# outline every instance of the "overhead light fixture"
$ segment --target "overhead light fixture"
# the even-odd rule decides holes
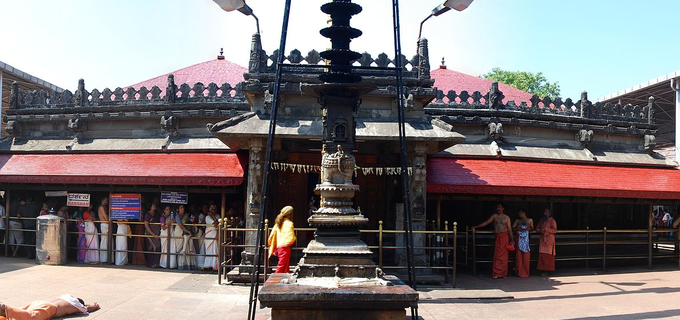
[[[421,38],[422,32],[423,23],[433,16],[438,16],[453,9],[457,11],[462,11],[468,8],[469,6],[474,0],[446,0],[446,1],[433,9],[431,14],[423,20],[420,24],[418,39],[419,43]]]
[[[213,0],[216,4],[220,6],[224,11],[230,12],[236,10],[247,16],[253,16],[256,21],[256,26],[258,35],[260,33],[259,20],[250,7],[246,4],[244,0]]]
[[[212,0],[217,4],[225,11],[229,12],[243,8],[245,4],[244,0]]]
[[[442,7],[449,8],[443,12],[449,11],[447,10],[449,9],[453,9],[457,11],[462,11],[468,8],[469,6],[473,1],[474,0],[446,0],[442,5],[438,6],[435,10],[440,7]],[[436,16],[442,13],[444,12],[434,13],[433,9],[433,14]]]

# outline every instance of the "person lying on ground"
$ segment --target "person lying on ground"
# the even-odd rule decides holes
[[[95,302],[91,304],[85,304],[83,300],[72,295],[66,294],[49,301],[38,300],[33,302],[22,308],[13,307],[0,302],[0,320],[44,320],[51,319],[55,317],[62,317],[73,314],[86,314],[97,310],[101,307]]]

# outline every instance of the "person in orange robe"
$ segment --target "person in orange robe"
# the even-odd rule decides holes
[[[527,217],[525,209],[520,209],[518,213],[519,218],[514,221],[512,228],[516,235],[517,242],[516,249],[516,264],[515,268],[517,276],[524,278],[529,277],[530,273],[530,257],[529,236],[529,232],[534,230],[533,220]]]
[[[514,243],[510,219],[504,212],[505,206],[499,203],[496,207],[497,213],[493,214],[488,220],[472,228],[474,230],[477,228],[483,227],[493,222],[494,223],[495,239],[495,247],[493,260],[492,277],[494,279],[507,277],[508,269],[508,261],[509,255],[508,248],[508,244]]]
[[[293,206],[285,206],[277,216],[275,220],[275,224],[268,239],[269,251],[269,258],[274,253],[278,258],[276,273],[290,273],[290,263],[291,247],[296,241],[296,236],[294,230],[294,225],[292,221],[293,215]]]
[[[83,300],[72,295],[63,295],[49,302],[40,300],[33,302],[22,308],[14,307],[0,303],[0,320],[45,320],[57,317],[62,317],[73,314],[87,314],[100,308],[96,302],[91,304],[85,304]]]
[[[554,220],[550,209],[546,208],[544,211],[544,215],[538,224],[536,230],[541,236],[539,246],[539,257],[537,269],[543,271],[543,276],[548,276],[550,272],[555,270],[555,258],[556,254],[555,245],[555,235],[557,232],[557,225],[555,220]]]

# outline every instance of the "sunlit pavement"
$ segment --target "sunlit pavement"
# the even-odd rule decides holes
[[[670,268],[665,270],[633,269],[614,269],[604,275],[593,269],[581,269],[568,272],[562,271],[549,278],[534,276],[527,279],[512,277],[494,280],[487,276],[458,275],[458,287],[467,289],[452,289],[423,286],[418,315],[423,319],[647,319],[680,318],[680,306],[675,305],[680,299],[680,271]],[[50,298],[65,293],[72,293],[88,301],[96,301],[102,306],[101,310],[91,314],[87,318],[112,319],[245,319],[247,314],[249,285],[217,285],[217,275],[213,273],[155,270],[134,266],[122,268],[113,266],[94,266],[72,263],[62,266],[35,265],[25,258],[0,258],[0,301],[12,305],[23,305],[33,300]],[[257,309],[257,319],[269,319],[269,309]]]

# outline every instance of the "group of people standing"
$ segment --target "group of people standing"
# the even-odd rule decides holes
[[[180,205],[175,208],[170,205],[163,205],[162,213],[154,201],[138,221],[120,220],[112,221],[108,214],[108,198],[104,198],[99,206],[95,217],[90,206],[81,212],[76,211],[72,216],[78,231],[78,246],[77,261],[83,263],[97,264],[109,262],[109,227],[115,222],[116,230],[113,239],[115,248],[114,261],[116,265],[134,264],[147,266],[151,268],[164,268],[185,270],[206,269],[218,270],[217,253],[217,236],[218,210],[216,205],[203,205],[201,213],[188,213],[186,205]],[[132,243],[127,242],[130,237],[134,239]],[[98,231],[95,222],[100,226]]]
[[[492,270],[492,275],[494,279],[507,277],[508,272],[509,252],[516,251],[516,259],[515,270],[518,277],[530,277],[530,232],[540,233],[538,264],[537,269],[543,271],[544,276],[555,269],[555,235],[557,231],[557,225],[550,209],[546,208],[540,221],[535,227],[532,219],[527,217],[526,210],[522,209],[518,210],[518,217],[512,224],[510,218],[505,212],[505,205],[499,203],[496,207],[496,213],[479,225],[472,227],[473,230],[493,223],[495,235],[495,245]]]
[[[154,202],[144,216],[144,245],[146,249],[145,264],[152,269],[158,267],[172,269],[176,268],[182,270],[207,269],[217,270],[218,266],[217,255],[217,226],[218,222],[216,205],[204,205],[202,214],[186,213],[186,205],[179,205],[175,214],[170,205],[164,205],[162,214],[157,210],[157,206]]]

